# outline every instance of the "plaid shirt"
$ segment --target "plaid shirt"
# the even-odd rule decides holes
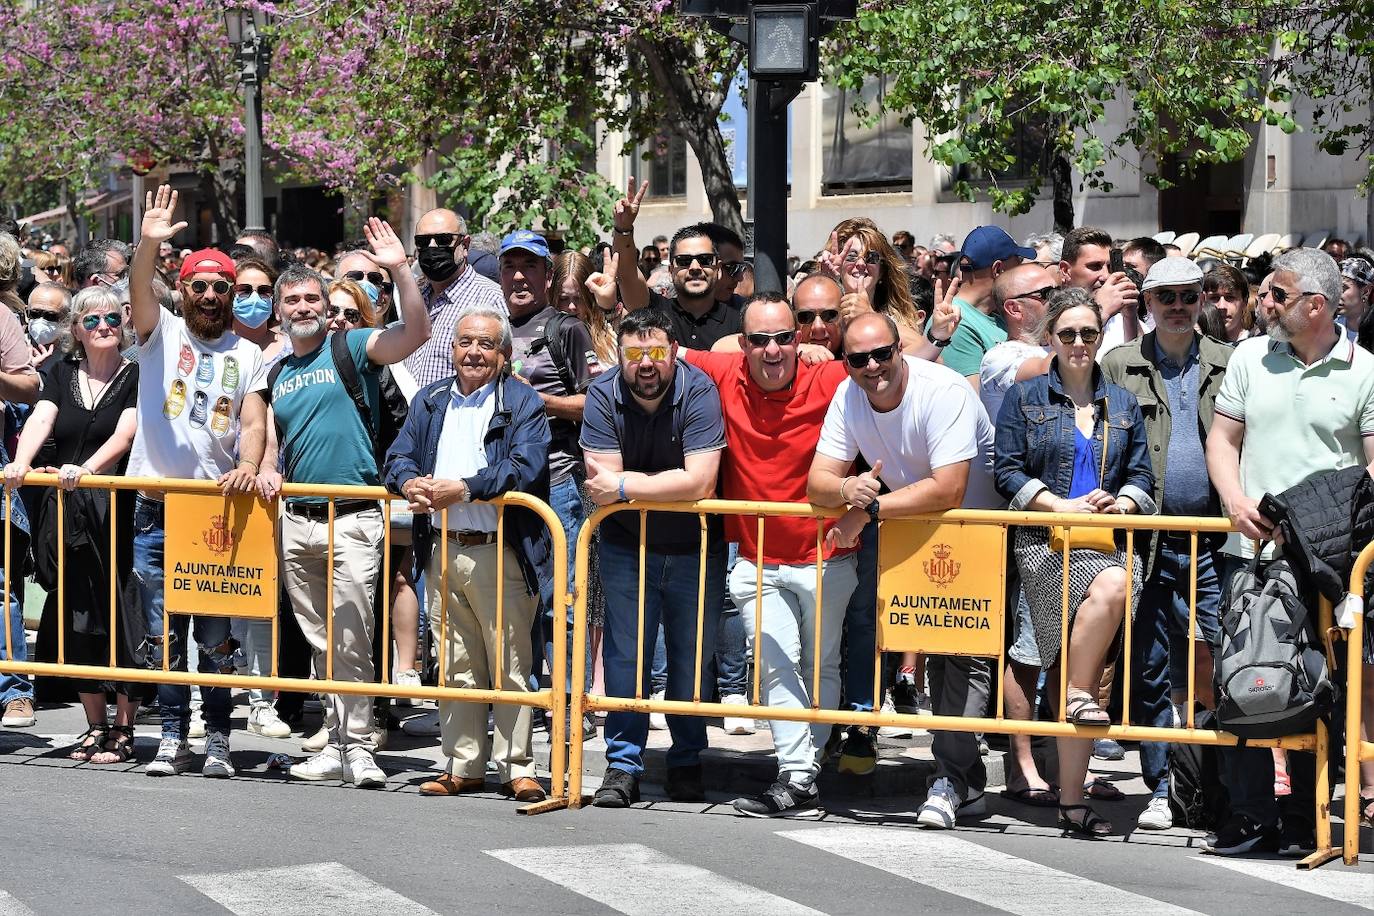
[[[506,306],[500,286],[480,275],[469,265],[447,289],[436,295],[432,286],[427,283],[421,286],[431,326],[430,339],[403,362],[421,388],[454,375],[456,371],[452,361],[452,346],[456,322],[461,311],[470,305],[489,304],[506,313]]]

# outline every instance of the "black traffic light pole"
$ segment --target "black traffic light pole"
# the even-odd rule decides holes
[[[748,115],[749,119],[748,176],[747,196],[749,220],[753,228],[752,251],[756,292],[786,292],[787,258],[787,213],[788,193],[786,164],[788,152],[787,112],[789,103],[802,89],[801,83],[781,83],[751,79],[749,85]]]

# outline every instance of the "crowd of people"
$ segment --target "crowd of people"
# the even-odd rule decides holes
[[[277,651],[282,675],[346,681],[420,685],[442,671],[446,686],[535,691],[554,653],[553,540],[533,512],[488,504],[505,493],[527,493],[551,505],[564,529],[570,571],[579,529],[599,505],[707,499],[800,502],[844,510],[817,539],[815,519],[615,513],[600,526],[587,581],[586,687],[607,694],[748,705],[748,666],[758,653],[759,705],[986,717],[1002,680],[1006,717],[1104,725],[1119,720],[1126,674],[1133,723],[1174,728],[1213,707],[1211,663],[1233,572],[1273,558],[1273,526],[1258,501],[1321,474],[1374,462],[1374,254],[1337,240],[1239,264],[1194,260],[1147,237],[1121,241],[1094,227],[1016,241],[995,225],[922,245],[860,216],[840,221],[817,256],[791,263],[784,290],[757,289],[741,237],[718,223],[692,224],[640,248],[634,230],[646,187],[633,182],[614,208],[611,239],[589,252],[557,251],[533,230],[482,240],[450,209],[425,213],[409,246],[381,219],[333,258],[293,256],[266,233],[246,233],[230,250],[177,251],[176,192],[148,194],[138,246],[96,239],[71,256],[0,238],[0,391],[5,404],[10,553],[49,594],[37,640],[38,659],[95,665],[146,666],[266,674]],[[1005,671],[983,657],[876,653],[877,548],[882,520],[961,507],[1062,513],[1229,516],[1235,535],[1198,538],[1164,532],[1136,537],[1134,563],[1121,536],[1079,528],[1065,564],[1061,528],[1018,526],[1010,539]],[[164,502],[155,490],[116,496],[76,486],[88,474],[217,481],[224,491],[278,497],[284,483],[385,486],[408,506],[393,516],[389,562],[380,502],[344,498],[329,508],[321,497],[286,496],[280,516],[281,646],[268,622],[175,614],[163,633]],[[202,776],[233,777],[229,689],[179,686],[72,682],[89,724],[68,754],[97,765],[131,760],[140,705],[157,707],[163,733],[147,774],[176,775],[195,765],[188,738],[205,736]],[[1228,802],[1205,847],[1221,855],[1314,849],[1315,775],[1312,754],[1219,748],[1219,775]],[[480,790],[490,763],[506,796],[537,801],[530,706],[468,703],[440,701],[436,715],[407,719],[407,732],[439,736],[447,763],[419,792],[447,797]],[[819,773],[830,763],[859,778],[875,771],[878,729],[772,721],[778,778],[766,792],[734,802],[745,816],[816,817]],[[703,800],[704,717],[614,712],[583,727],[604,732],[607,768],[592,803],[613,809],[637,802],[649,729],[668,729],[666,793],[677,801]],[[1057,773],[1041,773],[1029,737],[1010,737],[1005,798],[1056,810],[1064,830],[1093,837],[1118,831],[1094,805],[1121,793],[1089,772],[1090,758],[1121,759],[1113,739],[1057,738]],[[381,787],[389,711],[384,700],[332,695],[292,777]],[[971,732],[934,732],[935,771],[916,820],[938,830],[985,811],[986,741]],[[1141,742],[1140,771],[1152,793],[1136,829],[1173,827],[1168,744]],[[250,691],[248,731],[284,739],[299,725],[304,697]],[[33,684],[6,674],[1,699],[7,728],[34,725]],[[64,563],[57,563],[56,490],[25,484],[35,468],[57,473],[65,496]],[[10,600],[11,651],[22,659],[25,637],[17,592]],[[131,529],[108,536],[109,499],[127,500]],[[1374,818],[1374,766],[1365,765],[1362,818]],[[395,646],[380,647],[383,589]],[[742,714],[723,719],[729,734],[755,729]],[[1374,683],[1374,650],[1366,646],[1366,684]],[[1196,631],[1188,625],[1194,578]]]

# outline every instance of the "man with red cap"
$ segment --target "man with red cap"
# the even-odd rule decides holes
[[[166,185],[147,195],[139,246],[132,262],[130,301],[139,354],[138,428],[131,450],[127,474],[134,477],[217,480],[225,493],[253,491],[265,448],[266,382],[261,349],[230,332],[235,262],[219,251],[204,248],[185,257],[180,272],[181,318],[159,307],[152,285],[160,245],[188,225],[174,220],[177,194]],[[170,667],[181,672],[188,668],[185,645],[191,618],[180,614],[170,617],[170,647],[164,648],[163,618],[164,506],[161,493],[139,491],[134,514],[134,573],[145,613],[147,665],[161,668],[163,650],[170,652]],[[192,759],[187,739],[190,716],[188,686],[159,685],[158,694],[162,715],[162,740],[147,775],[175,775],[189,768]],[[207,730],[203,776],[225,778],[235,775],[229,753],[229,689],[202,687],[203,709]],[[201,672],[232,672],[233,645],[227,617],[194,616]]]

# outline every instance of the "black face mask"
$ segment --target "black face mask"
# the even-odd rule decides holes
[[[419,250],[418,259],[422,273],[430,280],[434,282],[443,282],[453,276],[458,270],[454,249],[430,245]]]

